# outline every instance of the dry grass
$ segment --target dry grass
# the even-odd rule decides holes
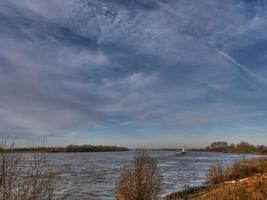
[[[46,160],[44,154],[32,154],[30,161],[26,161],[24,155],[16,152],[12,151],[14,145],[8,145],[4,142],[0,147],[0,200],[52,200],[54,192],[54,182],[53,175],[48,169]]]
[[[207,188],[203,188],[199,190],[193,191],[189,193],[184,194],[180,193],[174,194],[169,197],[168,200],[267,200],[267,177],[266,173],[261,175],[255,175],[246,179],[242,179],[238,181],[234,181],[225,183],[221,183]]]
[[[162,178],[158,169],[156,160],[152,158],[147,156],[143,153],[140,153],[135,159],[131,166],[126,167],[122,172],[117,185],[116,190],[115,196],[116,200],[157,200],[161,199],[162,189],[163,191],[162,184]]]
[[[214,188],[212,191],[205,194],[195,198],[195,199],[202,200],[266,200],[267,198],[267,175],[265,174],[260,174],[262,175],[257,175],[244,179],[242,179],[238,181],[226,182],[228,183],[221,184]]]
[[[238,161],[236,161],[233,165],[224,168],[222,165],[218,164],[214,166],[208,171],[207,176],[208,181],[213,184],[221,183],[221,182],[233,180],[240,179],[251,176],[255,174],[262,173],[266,173],[267,171],[267,159],[263,158],[255,158],[251,159],[245,159]]]
[[[237,161],[232,165],[225,168],[218,164],[212,167],[209,171],[207,177],[211,185],[211,186],[188,191],[189,192],[180,192],[169,196],[168,200],[185,200],[183,199],[192,200],[267,200],[267,158],[255,158],[251,159]]]

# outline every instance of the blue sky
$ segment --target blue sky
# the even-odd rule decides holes
[[[1,0],[0,8],[0,137],[15,139],[20,146],[41,145],[43,136],[47,138],[48,145],[83,144],[87,143],[96,144],[119,145],[131,147],[168,148],[180,145],[187,147],[204,146],[215,140],[223,140],[237,142],[244,140],[257,144],[267,144],[267,110],[267,0],[207,0],[203,1],[189,0],[72,0]]]

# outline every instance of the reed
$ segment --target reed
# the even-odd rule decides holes
[[[227,167],[223,167],[220,163],[214,166],[209,169],[207,175],[207,180],[212,184],[222,183],[220,182],[235,180],[244,178],[260,173],[267,173],[267,159],[265,158],[255,158],[251,159],[244,159],[237,161],[233,164]]]

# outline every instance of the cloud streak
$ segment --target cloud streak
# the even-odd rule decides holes
[[[52,137],[63,134],[77,133],[83,127],[100,131],[110,127],[106,134],[114,135],[114,127],[127,127],[125,134],[131,134],[133,128],[150,126],[149,124],[160,124],[177,128],[177,138],[181,126],[192,127],[231,124],[231,119],[249,121],[253,127],[258,116],[266,116],[267,105],[263,102],[266,98],[266,81],[263,77],[267,72],[263,65],[258,64],[259,60],[263,62],[266,51],[267,43],[259,42],[265,40],[267,10],[262,1],[248,2],[244,0],[210,0],[203,2],[187,0],[174,1],[152,0],[145,3],[141,1],[96,1],[92,0],[66,1],[61,0],[55,1],[9,0],[0,3],[0,123],[1,129],[0,134],[5,135],[11,134],[26,138],[36,135],[48,135]],[[261,50],[248,61],[246,51],[251,48]],[[126,124],[136,124],[133,127]]]

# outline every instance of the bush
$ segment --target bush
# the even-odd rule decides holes
[[[160,200],[163,189],[162,186],[162,178],[155,159],[147,156],[146,157],[145,153],[140,153],[134,160],[131,166],[125,167],[121,174],[117,185],[116,190],[115,196],[116,200]]]
[[[28,154],[32,156],[30,161],[26,161],[25,155],[12,151],[13,147],[3,143],[0,147],[0,200],[52,200],[54,195],[54,189],[53,174],[49,170],[46,164],[45,154]]]

